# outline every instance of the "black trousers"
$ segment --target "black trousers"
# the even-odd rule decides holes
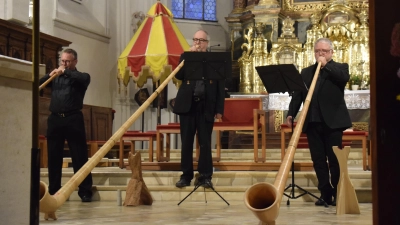
[[[86,142],[86,136],[83,115],[79,110],[77,113],[65,117],[61,117],[52,113],[48,118],[47,140],[48,146],[48,161],[49,183],[49,193],[52,195],[56,193],[61,187],[61,186],[63,155],[65,139],[67,140],[71,155],[74,173],[76,173],[88,160],[88,150]],[[92,178],[90,173],[79,186],[79,190],[78,192],[79,196],[87,195],[91,196]]]
[[[336,156],[333,151],[332,146],[337,146],[341,147],[342,143],[343,130],[333,130],[328,127],[323,123],[318,123],[309,123],[306,131],[313,165],[318,181],[318,188],[323,196],[329,197],[331,195],[335,197],[337,192],[337,187],[339,180],[340,174],[340,170],[338,161]]]
[[[198,102],[193,102],[190,112],[186,114],[180,115],[180,126],[182,146],[181,149],[181,169],[183,173],[181,177],[187,180],[192,180],[194,175],[193,164],[193,149],[194,139],[197,131],[200,148],[200,152],[198,164],[198,172],[202,175],[211,178],[213,173],[212,155],[211,148],[211,140],[212,132],[214,121],[206,121],[205,116],[203,110],[203,100]]]

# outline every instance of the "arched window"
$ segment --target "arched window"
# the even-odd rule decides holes
[[[172,0],[172,13],[174,14],[174,18],[189,19],[196,20],[213,21],[217,21],[216,16],[216,0]]]

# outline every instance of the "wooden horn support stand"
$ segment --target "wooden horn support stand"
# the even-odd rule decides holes
[[[55,220],[57,219],[55,212],[68,198],[71,194],[100,161],[123,135],[129,128],[151,103],[157,96],[165,87],[168,83],[183,66],[185,61],[182,61],[177,67],[155,91],[136,111],[113,135],[92,157],[81,169],[74,174],[71,178],[58,192],[51,196],[48,191],[48,186],[44,182],[40,181],[40,212],[45,213],[44,219],[51,218]]]
[[[336,213],[337,215],[348,214],[360,214],[360,210],[356,193],[349,176],[348,171],[347,163],[350,150],[349,146],[344,147],[343,149],[339,149],[337,146],[333,146],[333,150],[338,160],[340,168],[340,177],[339,182],[337,188],[337,196]]]
[[[279,209],[282,196],[284,192],[285,186],[294,156],[295,152],[301,133],[302,129],[315,87],[319,72],[322,64],[319,62],[309,90],[304,103],[302,111],[289,143],[287,150],[273,185],[266,183],[258,183],[248,188],[245,193],[244,200],[246,205],[260,221],[259,225],[274,225],[279,213]]]

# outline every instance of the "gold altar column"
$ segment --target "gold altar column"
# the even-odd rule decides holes
[[[361,24],[358,28],[356,28],[354,40],[351,47],[353,49],[349,52],[353,54],[349,58],[350,74],[354,76],[359,76],[361,79],[361,84],[360,89],[369,89],[369,80],[370,70],[369,65],[370,61],[369,54],[369,32],[368,19],[368,15],[365,9],[362,9],[360,13],[356,15],[359,19]]]
[[[253,59],[253,31],[254,27],[250,27],[247,34],[244,34],[244,37],[246,41],[247,39],[247,43],[243,43],[241,47],[242,51],[242,56],[238,59],[238,63],[240,68],[240,79],[239,92],[244,93],[253,93],[253,77],[254,71],[253,73],[254,68]]]
[[[267,48],[267,39],[264,39],[262,33],[264,28],[264,24],[262,23],[257,23],[255,28],[256,28],[257,37],[256,37],[254,41],[253,58],[253,63],[254,67],[253,71],[253,93],[259,93],[266,92],[266,89],[261,80],[261,79],[256,70],[255,67],[267,65],[267,59],[268,55]]]
[[[314,48],[315,41],[323,37],[319,24],[321,19],[321,15],[318,11],[310,16],[311,25],[310,29],[306,31],[306,43],[304,44],[303,51],[303,59],[304,59],[302,63],[301,68],[305,68],[315,63]]]

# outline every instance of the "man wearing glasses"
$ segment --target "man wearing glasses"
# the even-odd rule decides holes
[[[200,154],[198,164],[198,169],[199,175],[194,185],[201,185],[205,187],[213,187],[211,182],[213,171],[211,144],[211,138],[214,121],[215,118],[220,119],[223,113],[224,108],[225,80],[213,80],[209,79],[197,80],[190,80],[186,79],[185,71],[183,67],[175,76],[177,79],[182,80],[182,84],[179,89],[176,98],[173,112],[179,115],[180,123],[181,140],[182,144],[181,149],[181,169],[183,173],[180,178],[180,180],[176,183],[176,187],[183,188],[181,187],[189,186],[194,176],[193,163],[193,148],[194,138],[197,132],[200,149]],[[189,51],[198,52],[206,52],[210,38],[205,30],[198,30],[193,37],[193,44]],[[181,62],[184,58],[184,55],[181,55]]]
[[[77,172],[88,160],[88,154],[84,121],[83,115],[81,111],[86,90],[90,82],[90,76],[86,73],[80,72],[75,68],[78,61],[77,52],[72,49],[66,49],[62,51],[59,69],[55,69],[50,73],[41,78],[39,82],[42,84],[51,77],[56,76],[48,85],[51,89],[51,100],[49,109],[51,113],[48,118],[47,140],[48,146],[48,162],[49,184],[49,193],[53,196],[61,187],[62,168],[64,145],[66,139],[71,153],[71,155],[74,172]],[[92,177],[90,173],[79,186],[78,194],[83,202],[90,202],[92,197]]]
[[[342,147],[342,135],[344,130],[352,126],[351,120],[346,105],[344,98],[344,89],[350,77],[348,64],[335,62],[332,60],[333,50],[333,44],[328,38],[321,38],[316,41],[314,48],[315,58],[317,62],[313,65],[302,70],[300,73],[308,91],[319,61],[321,63],[321,67],[312,98],[302,131],[307,134],[311,157],[318,181],[318,188],[321,193],[321,197],[314,205],[323,206],[325,201],[327,204],[335,206],[336,204],[337,185],[339,181],[340,171],[338,161],[333,151],[332,146],[337,146]],[[291,127],[293,119],[299,110],[301,103],[305,100],[307,93],[303,92],[295,92],[290,103],[288,114],[286,121],[287,125]]]

